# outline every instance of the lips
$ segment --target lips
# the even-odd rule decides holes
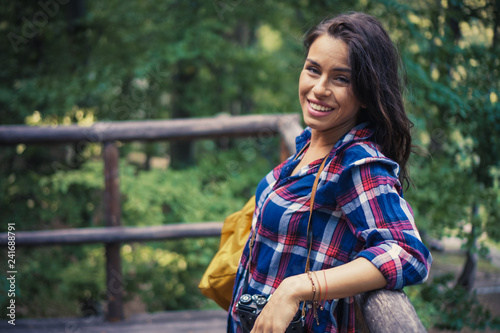
[[[329,106],[325,103],[324,103],[317,101],[307,100],[307,109],[309,114],[314,117],[322,117],[330,115],[330,114],[336,109]]]

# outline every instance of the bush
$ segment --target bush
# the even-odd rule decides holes
[[[482,330],[487,328],[500,329],[500,318],[494,318],[488,309],[481,305],[475,293],[469,293],[460,286],[454,286],[455,275],[452,273],[436,276],[432,281],[420,286],[409,287],[405,289],[424,325],[428,328],[432,327],[445,330],[460,331],[464,328],[478,329]]]

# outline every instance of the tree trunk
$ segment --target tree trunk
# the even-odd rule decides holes
[[[476,203],[474,203],[472,209],[472,216],[471,220],[472,226],[468,242],[467,249],[466,261],[463,268],[461,273],[456,283],[456,286],[460,286],[464,288],[469,292],[473,290],[476,274],[478,257],[476,251],[477,245],[477,241],[475,221],[478,217],[479,211],[479,205]]]
[[[186,96],[186,92],[189,87],[189,83],[195,79],[197,73],[197,69],[193,64],[181,60],[175,67],[179,69],[178,73],[175,75],[174,80],[172,99],[172,118],[188,118],[191,116]],[[193,142],[190,140],[185,140],[181,141],[172,141],[170,145],[170,153],[171,167],[174,169],[181,169],[193,165],[194,161],[193,150]]]
[[[462,1],[457,2],[451,1],[452,2],[448,2],[448,11],[447,20],[448,26],[450,29],[452,33],[455,44],[457,44],[461,36],[460,23],[460,16],[457,15],[461,12],[461,8],[463,5]]]
[[[494,35],[493,36],[492,47],[493,51],[497,45],[500,39],[500,0],[496,0],[494,6],[494,26],[493,31]]]
[[[467,250],[467,258],[461,274],[456,283],[456,286],[460,286],[464,288],[469,292],[471,292],[474,286],[475,279],[477,268],[477,254],[472,252],[471,250]]]

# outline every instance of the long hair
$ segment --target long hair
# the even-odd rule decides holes
[[[384,155],[398,163],[400,167],[399,179],[402,185],[411,182],[407,168],[407,164],[412,148],[410,129],[413,125],[407,116],[403,102],[404,74],[404,69],[397,50],[383,26],[376,18],[367,14],[356,12],[350,12],[323,21],[313,28],[305,35],[304,44],[307,54],[310,47],[318,37],[326,34],[333,38],[344,41],[348,46],[349,53],[348,59],[352,72],[351,80],[354,95],[366,108],[360,109],[358,122],[369,121],[375,129],[374,138]]]

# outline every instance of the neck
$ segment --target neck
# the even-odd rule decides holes
[[[314,149],[321,150],[331,150],[335,145],[342,137],[345,133],[334,135],[333,135],[329,133],[327,134],[313,129],[311,132],[311,136],[310,147]]]
[[[353,128],[356,124],[356,122],[346,122],[325,130],[311,128],[311,141],[310,146],[311,148],[324,149],[328,148],[331,150],[341,138]]]

